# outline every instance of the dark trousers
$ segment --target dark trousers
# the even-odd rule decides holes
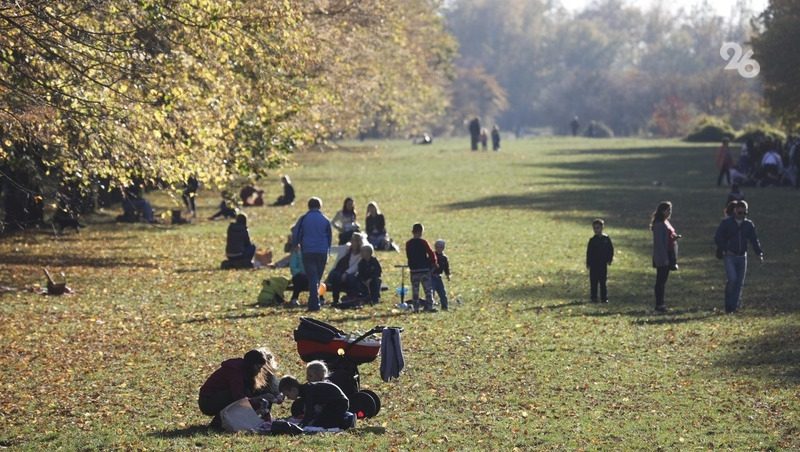
[[[318,290],[319,290],[319,284],[323,274],[327,260],[327,253],[310,253],[302,252],[303,265],[309,282],[309,291],[308,310],[315,311],[320,309]]]
[[[665,306],[664,295],[665,297],[665,287],[668,277],[670,270],[670,266],[665,266],[661,267],[656,267],[657,272],[656,277],[656,282],[654,288],[656,303],[656,307],[661,307]]]
[[[198,400],[199,407],[202,413],[209,416],[216,416],[227,406],[235,401],[229,391],[227,390],[207,395],[201,395]]]
[[[433,274],[431,280],[433,291],[438,295],[440,305],[442,309],[447,310],[448,308],[448,301],[446,289],[443,280],[442,275]]]
[[[297,300],[301,292],[309,290],[309,279],[305,273],[298,273],[292,277],[292,281],[293,291],[290,300]]]
[[[349,401],[346,399],[339,399],[325,404],[319,414],[313,417],[306,425],[324,428],[338,428],[342,426],[345,414],[349,407]]]
[[[360,292],[361,283],[355,275],[351,274],[345,274],[343,279],[341,273],[335,270],[334,270],[329,273],[326,283],[327,290],[332,293],[333,304],[339,302],[341,292],[344,292],[348,294],[356,294]]]
[[[598,284],[600,291],[600,298],[603,302],[608,300],[607,289],[607,264],[601,265],[592,265],[589,270],[590,286],[590,295],[592,301],[598,301]]]
[[[376,277],[365,281],[361,281],[361,286],[360,295],[368,298],[368,299],[371,304],[377,304],[380,300],[380,294],[382,281],[380,277]]]

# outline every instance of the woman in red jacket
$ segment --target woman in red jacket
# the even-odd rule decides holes
[[[210,375],[199,391],[198,405],[203,414],[216,417],[212,423],[217,422],[219,413],[228,405],[243,398],[258,398],[263,397],[272,402],[278,394],[277,363],[271,352],[265,348],[259,348],[248,351],[243,358],[235,358],[224,361],[216,371]]]

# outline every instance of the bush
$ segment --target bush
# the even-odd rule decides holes
[[[610,138],[614,137],[614,133],[612,129],[607,125],[601,121],[596,121],[592,120],[594,121],[590,121],[589,125],[583,135],[587,137],[600,138]]]
[[[766,138],[777,139],[783,141],[786,139],[785,133],[767,124],[760,124],[756,125],[752,124],[746,126],[743,132],[737,136],[735,141],[740,142],[744,142],[750,139],[757,143],[766,139]]]
[[[685,140],[689,142],[719,142],[726,138],[733,139],[735,135],[733,127],[723,119],[709,116],[701,118],[693,130],[687,136]]]

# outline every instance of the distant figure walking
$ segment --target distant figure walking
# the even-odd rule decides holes
[[[471,139],[471,151],[478,151],[478,144],[480,136],[481,128],[479,119],[475,116],[469,123],[468,127]]]
[[[494,125],[491,132],[492,147],[493,151],[499,151],[500,147],[500,139],[499,127],[496,125]]]
[[[570,124],[572,135],[573,136],[577,136],[580,126],[580,124],[578,116],[576,116],[578,115],[574,116]]]

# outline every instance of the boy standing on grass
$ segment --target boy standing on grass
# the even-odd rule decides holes
[[[433,289],[436,293],[439,299],[442,310],[447,312],[448,308],[448,301],[446,289],[442,277],[443,273],[449,282],[450,278],[450,270],[448,257],[444,253],[446,242],[442,239],[438,239],[434,245],[438,268],[433,271],[432,278],[432,283]]]
[[[600,288],[600,300],[604,303],[608,303],[607,287],[607,266],[612,264],[614,252],[612,243],[610,238],[607,234],[603,233],[604,223],[603,219],[595,219],[592,224],[594,235],[588,242],[586,260],[586,265],[589,270],[590,284],[591,302],[595,303],[598,302],[598,293],[597,288],[598,284]]]
[[[406,246],[406,253],[412,287],[412,295],[414,312],[419,312],[419,286],[421,284],[425,293],[425,304],[423,308],[425,312],[437,312],[433,305],[431,289],[431,272],[438,268],[437,257],[427,241],[421,238],[425,227],[420,223],[415,223],[412,228],[412,232],[413,238],[407,241]]]

